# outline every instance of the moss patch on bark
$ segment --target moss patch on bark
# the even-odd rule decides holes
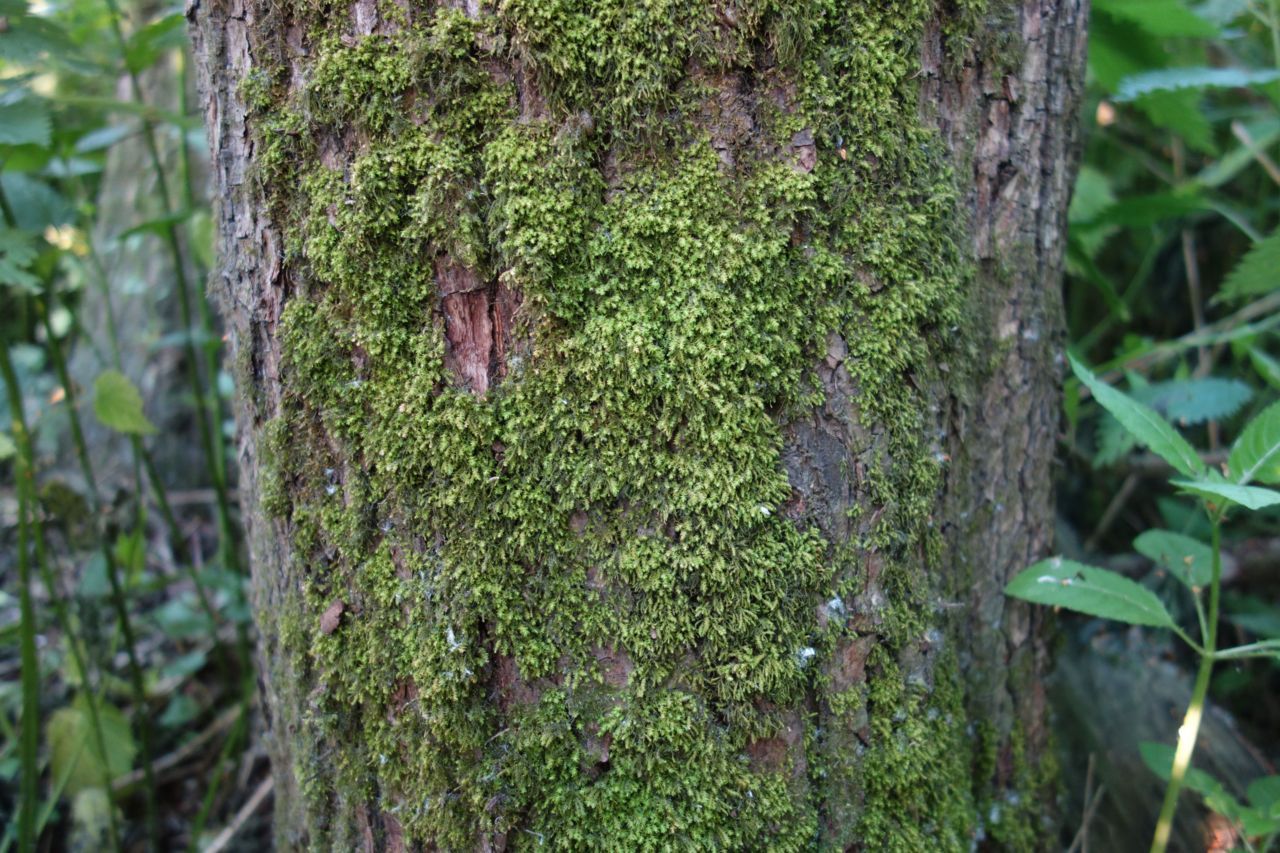
[[[970,272],[958,244],[958,196],[938,139],[920,125],[914,73],[931,2],[744,2],[722,9],[691,0],[505,0],[473,20],[457,9],[381,7],[387,27],[352,37],[346,12],[311,3],[292,7],[311,44],[300,86],[268,71],[244,89],[260,132],[259,176],[288,230],[295,289],[283,313],[286,407],[271,425],[263,507],[289,523],[303,588],[282,637],[311,692],[300,698],[308,731],[299,768],[318,827],[353,803],[373,802],[411,839],[463,850],[488,837],[518,847],[801,849],[835,843],[825,780],[838,778],[855,817],[842,829],[878,849],[965,848],[975,817],[954,655],[921,664],[930,630],[943,625],[926,567],[938,544],[930,525],[942,462],[926,393],[959,320]],[[780,458],[784,425],[822,400],[814,367],[832,334],[842,337],[875,453],[858,506],[869,520],[856,542],[831,543],[787,508],[793,492]],[[439,280],[444,267],[520,296],[494,385],[476,395],[449,370]],[[828,697],[828,659],[861,631],[845,616],[863,583],[848,555],[880,554],[886,592],[863,685]],[[831,737],[814,731],[815,703],[828,703],[851,727],[868,720],[867,740],[834,757]],[[784,740],[798,718],[807,734],[775,761],[752,746]],[[336,818],[319,844],[346,846],[356,828]]]

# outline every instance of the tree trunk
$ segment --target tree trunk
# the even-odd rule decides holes
[[[926,850],[1052,846],[1054,786],[1041,681],[1046,657],[1036,613],[1001,596],[1005,580],[1047,547],[1059,372],[1061,238],[1072,177],[1086,0],[731,0],[470,0],[448,3],[197,0],[190,10],[212,150],[221,264],[212,286],[224,306],[241,390],[239,442],[281,847],[315,849],[684,848]]]

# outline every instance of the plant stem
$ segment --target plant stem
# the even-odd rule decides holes
[[[22,706],[20,752],[20,781],[18,817],[19,850],[35,850],[38,765],[38,748],[40,679],[35,639],[36,633],[34,605],[30,589],[29,514],[34,514],[32,487],[32,458],[23,415],[21,395],[6,343],[0,341],[0,368],[7,391],[15,443],[19,446],[14,468],[19,504],[18,560],[20,609],[20,647]]]
[[[77,404],[78,394],[71,380],[65,358],[49,318],[54,304],[53,286],[47,283],[44,311],[44,318],[48,347],[58,380],[63,388],[73,442],[92,508],[96,519],[101,520],[101,501],[91,460],[81,424]],[[215,649],[219,648],[217,634],[217,614],[198,575],[189,564],[184,563],[202,609],[210,621],[210,629]],[[106,559],[111,559],[105,530],[99,529],[99,542]],[[135,453],[135,480],[139,489],[138,501],[140,508],[144,497],[141,492],[142,478],[137,470],[138,460]],[[140,512],[138,531],[145,531],[145,515]],[[225,667],[225,658],[219,654],[219,659]]]
[[[185,549],[180,529],[167,496],[166,490],[152,459],[138,436],[130,434],[130,440],[135,461],[141,460],[162,518],[169,533],[172,547],[180,560]],[[107,317],[107,334],[111,352],[111,364],[117,371],[124,372],[117,328],[117,322],[110,290],[109,276],[92,240],[92,236],[86,228],[87,254],[94,274],[91,277],[100,293]],[[145,493],[140,479],[137,484],[138,495]],[[84,338],[89,339],[87,331],[80,327],[77,318],[76,322]]]
[[[1215,654],[1215,660],[1226,660],[1250,657],[1268,657],[1280,655],[1280,640],[1265,640],[1220,651]]]
[[[1193,754],[1203,713],[1214,662],[1219,616],[1219,600],[1221,581],[1221,514],[1212,512],[1212,576],[1209,600],[1208,629],[1191,698],[1178,734],[1178,740],[1169,780],[1151,846],[1151,853],[1164,853],[1168,844],[1183,782]]]
[[[217,360],[212,350],[206,346],[203,360],[193,339],[194,319],[184,257],[178,239],[177,226],[171,218],[175,212],[152,121],[144,114],[142,121],[143,138],[155,180],[163,216],[168,218],[163,227],[164,241],[169,250],[176,280],[176,286],[189,366],[189,376],[196,405],[198,426],[216,497],[216,507],[219,530],[219,551],[223,564],[237,570],[239,566],[233,542],[221,436],[221,421],[211,425],[211,414],[200,371],[202,360],[207,368],[208,378],[216,395]],[[105,0],[113,39],[122,59],[127,56],[127,45],[121,25],[121,14],[117,0]],[[124,60],[134,102],[141,106],[146,106],[138,73]],[[211,325],[206,306],[201,316]]]
[[[1277,67],[1280,67],[1280,0],[1270,0],[1270,27],[1272,39],[1273,55],[1274,61]]]
[[[22,622],[22,679],[25,716],[28,702],[28,670],[35,679],[34,701],[38,711],[39,682],[35,667],[27,666],[26,645],[28,627],[34,656],[34,612],[30,599],[27,537],[34,539],[36,559],[47,594],[53,606],[57,623],[65,636],[74,663],[82,679],[91,732],[98,755],[103,756],[103,789],[109,792],[111,788],[110,774],[105,762],[106,744],[96,697],[89,681],[87,655],[80,649],[64,597],[59,594],[45,553],[43,535],[37,514],[34,490],[34,456],[22,406],[21,391],[10,358],[7,345],[0,343],[0,367],[8,394],[19,463],[15,470],[19,500],[19,556]],[[109,839],[113,850],[121,850],[119,830],[114,803],[108,811]],[[16,227],[13,211],[0,187],[0,212],[9,227]],[[28,779],[33,787],[36,781],[36,772],[28,772],[24,761],[23,793]],[[22,733],[23,759],[26,759],[27,726]],[[30,738],[34,741],[38,734],[32,725]],[[51,326],[45,325],[52,338]]]

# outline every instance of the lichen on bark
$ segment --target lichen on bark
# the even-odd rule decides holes
[[[287,823],[311,846],[770,849],[963,849],[977,837],[992,780],[968,733],[964,639],[946,604],[949,541],[936,520],[946,485],[952,411],[988,358],[963,312],[983,282],[970,249],[965,162],[921,110],[921,57],[928,37],[972,61],[969,39],[996,10],[965,0],[939,36],[933,2],[627,0],[421,4],[297,2],[249,8],[273,26],[252,33],[254,64],[235,89],[256,151],[249,183],[280,241],[270,281],[276,397],[246,403],[263,475],[250,485],[282,538],[261,619],[271,637],[274,713],[295,727],[280,749],[299,785]]]

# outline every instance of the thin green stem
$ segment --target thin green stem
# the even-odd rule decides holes
[[[180,528],[168,499],[166,490],[151,456],[137,435],[129,435],[135,461],[140,459],[171,540],[171,546],[181,560],[185,547]],[[87,234],[88,256],[94,273],[91,277],[103,302],[107,317],[107,333],[112,356],[111,364],[117,371],[124,372],[114,307],[109,284],[109,277],[93,243],[91,235]],[[138,495],[143,494],[143,485],[140,479],[137,484]],[[85,339],[90,336],[82,329]]]
[[[30,612],[29,565],[25,573],[21,569],[29,558],[24,535],[34,539],[37,564],[58,624],[66,638],[73,660],[82,678],[91,732],[99,756],[107,755],[103,728],[96,697],[90,684],[87,657],[80,648],[64,597],[58,592],[44,547],[43,533],[36,511],[34,492],[34,455],[22,405],[21,390],[11,363],[7,345],[0,342],[0,365],[8,394],[20,466],[15,472],[19,496],[19,555],[23,636],[21,642],[23,694],[25,715],[28,701],[28,671],[36,678],[35,702],[38,710],[39,682],[35,667],[27,665],[26,631],[29,627],[34,643],[34,611]],[[121,850],[119,829],[113,804],[108,813],[109,839],[113,850]],[[17,225],[5,193],[0,187],[0,213],[11,228]],[[35,739],[38,734],[33,726],[23,726],[24,760],[28,737]],[[103,762],[103,789],[110,791],[110,773]],[[28,779],[35,786],[36,772],[27,773],[24,761],[23,792]]]
[[[145,797],[147,826],[152,848],[159,850],[159,829],[155,780],[151,760],[151,728],[148,718],[148,706],[141,666],[138,658],[136,641],[115,556],[104,529],[98,529],[99,544],[111,590],[111,601],[124,638],[132,689],[139,719],[139,743],[146,790]],[[100,502],[94,473],[78,415],[74,385],[70,380],[65,361],[48,316],[47,307],[44,313],[50,353],[67,401],[72,436],[96,522],[101,522]],[[51,293],[51,287],[46,288],[46,300]]]
[[[1234,647],[1220,651],[1215,654],[1215,660],[1226,660],[1253,657],[1268,657],[1280,655],[1280,640],[1267,640],[1245,645]]]
[[[1277,67],[1280,67],[1280,0],[1270,0],[1269,4],[1270,10],[1270,16],[1269,25],[1272,37],[1273,59]]]
[[[1178,734],[1178,740],[1169,780],[1151,846],[1151,853],[1164,853],[1168,845],[1180,794],[1195,746],[1203,713],[1214,662],[1219,618],[1219,604],[1221,581],[1221,515],[1214,512],[1211,516],[1212,526],[1212,576],[1209,600],[1208,629],[1191,698]]]
[[[18,822],[19,850],[35,850],[36,828],[40,678],[36,650],[36,616],[31,590],[29,543],[31,538],[30,519],[35,510],[33,503],[33,470],[31,450],[22,413],[22,400],[15,372],[9,356],[7,343],[0,342],[0,368],[7,391],[15,443],[18,449],[14,471],[19,501],[18,557],[20,612],[20,652],[22,701]]]
[[[96,520],[101,520],[101,500],[90,456],[80,420],[77,399],[78,395],[68,371],[65,358],[49,317],[55,304],[52,284],[46,284],[46,305],[43,311],[49,350],[57,378],[62,385],[68,410],[68,418],[74,446]],[[189,578],[193,584],[201,607],[210,621],[210,629],[215,648],[217,648],[217,615],[198,575],[188,563],[182,563],[188,570]],[[99,542],[105,558],[111,557],[107,553],[110,549],[105,530],[99,529]],[[140,515],[138,527],[139,532],[145,530],[145,517],[141,509],[143,500],[140,492],[138,502]],[[141,473],[135,470],[135,481],[140,488],[142,482]],[[135,469],[139,463],[135,454]]]
[[[222,448],[221,420],[211,425],[212,415],[199,368],[203,362],[216,395],[217,359],[211,348],[204,348],[204,359],[193,339],[193,313],[184,257],[179,241],[176,224],[170,219],[163,227],[164,241],[169,250],[176,280],[180,314],[185,333],[185,347],[189,364],[189,375],[196,406],[198,427],[216,497],[216,508],[219,531],[219,551],[224,564],[237,570],[239,566],[232,535],[230,507]],[[143,138],[156,183],[163,216],[171,217],[175,212],[152,121],[145,114],[142,120]],[[126,41],[121,25],[121,13],[116,0],[105,0],[112,35],[121,57],[126,57]],[[125,62],[133,100],[140,106],[146,105],[138,73]]]
[[[241,743],[247,727],[248,713],[248,700],[246,691],[242,691],[240,706],[240,712],[232,729],[225,740],[214,767],[214,772],[198,812],[191,825],[189,850],[194,853],[226,774],[224,768],[232,753]]]

